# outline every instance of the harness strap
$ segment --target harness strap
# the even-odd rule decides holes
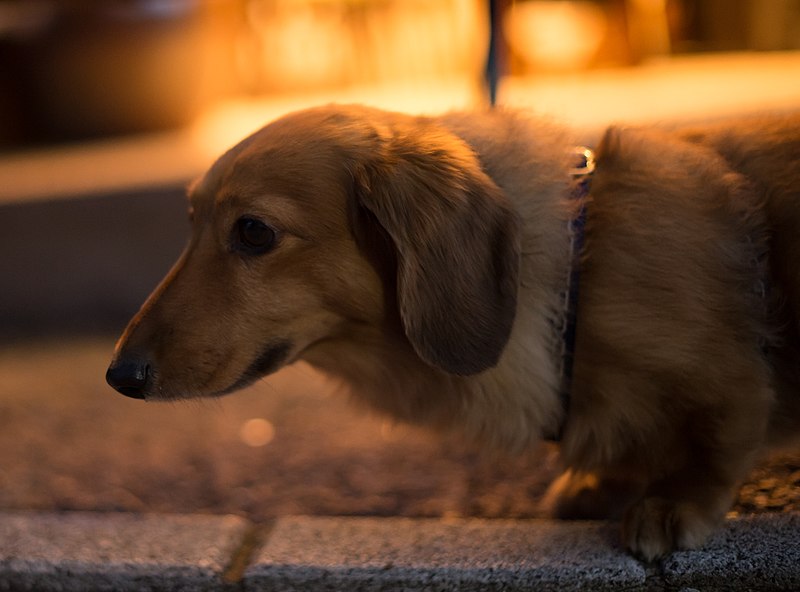
[[[584,245],[587,210],[586,204],[595,167],[594,151],[585,147],[575,148],[577,164],[570,172],[573,183],[570,199],[579,203],[576,215],[569,220],[567,227],[570,240],[570,264],[566,287],[563,294],[563,314],[559,331],[561,339],[560,366],[561,388],[559,394],[565,418],[568,413],[570,405],[572,376],[574,359],[578,301],[580,281],[580,258]],[[560,441],[564,427],[563,422],[555,434],[549,436],[545,439],[552,441]]]

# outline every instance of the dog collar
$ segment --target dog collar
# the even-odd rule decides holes
[[[580,257],[583,250],[585,236],[586,208],[592,176],[595,169],[594,151],[586,147],[578,147],[574,149],[576,161],[575,166],[570,171],[572,183],[569,199],[578,203],[577,213],[567,222],[568,237],[570,237],[569,260],[569,268],[566,287],[562,294],[563,313],[558,330],[560,338],[560,374],[561,385],[559,395],[565,418],[568,414],[570,405],[573,367],[575,347],[577,312],[580,278]],[[546,438],[552,441],[560,441],[566,419],[564,419],[555,434]]]

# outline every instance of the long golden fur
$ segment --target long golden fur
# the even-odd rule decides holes
[[[511,111],[415,117],[354,106],[330,106],[298,112],[273,122],[229,151],[189,190],[194,229],[187,250],[124,332],[108,374],[109,383],[130,396],[158,400],[222,395],[299,359],[346,381],[357,398],[398,419],[465,434],[489,447],[520,451],[559,431],[566,472],[552,485],[545,503],[559,516],[622,516],[624,544],[645,559],[700,545],[725,516],[737,486],[759,453],[798,434],[800,423],[800,116],[789,116],[677,131],[610,128],[598,147],[581,259],[577,333],[569,406],[561,398],[563,294],[572,268],[570,222],[577,206],[570,196],[573,137],[569,130]]]

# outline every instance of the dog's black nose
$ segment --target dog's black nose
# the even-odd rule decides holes
[[[144,399],[150,376],[150,366],[145,360],[123,360],[113,361],[106,373],[106,380],[109,385],[122,394],[129,397],[137,399]]]

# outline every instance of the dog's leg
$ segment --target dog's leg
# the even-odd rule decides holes
[[[540,508],[544,514],[563,519],[621,519],[626,509],[643,494],[646,486],[645,482],[628,477],[621,477],[568,469],[554,480],[543,497]]]
[[[664,555],[675,549],[698,548],[723,520],[739,484],[763,449],[768,417],[773,395],[766,365],[759,357],[731,356],[738,364],[721,368],[709,364],[691,378],[648,380],[647,374],[621,373],[610,367],[598,366],[573,402],[573,412],[562,442],[562,454],[567,465],[593,471],[599,469],[601,478],[569,473],[559,479],[547,495],[557,515],[596,517],[598,507],[613,516],[616,504],[630,504],[622,520],[623,543],[634,553],[648,560]],[[626,480],[639,485],[638,495],[634,486],[622,495],[618,484]],[[612,392],[619,404],[608,404]],[[615,434],[625,434],[626,440],[615,438]]]
[[[738,487],[760,453],[766,414],[753,409],[717,408],[702,415],[700,419],[706,431],[693,430],[694,435],[689,442],[688,453],[679,467],[653,480],[647,488],[643,497],[632,505],[625,514],[622,525],[623,543],[634,553],[649,561],[677,549],[692,549],[700,547],[714,530],[721,525],[733,501]]]

